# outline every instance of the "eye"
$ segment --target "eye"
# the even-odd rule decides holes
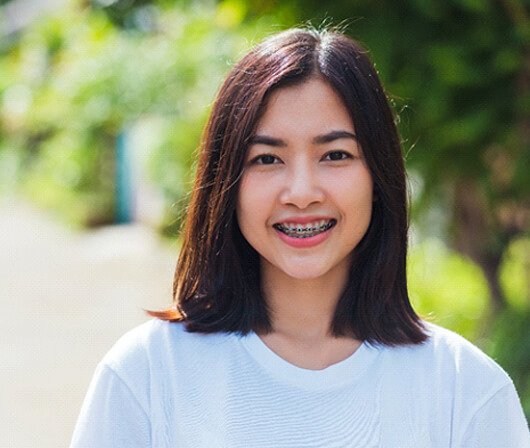
[[[266,165],[271,165],[277,163],[278,163],[279,159],[275,156],[270,154],[262,154],[252,159],[251,164]]]
[[[326,160],[334,161],[338,161],[348,159],[353,157],[352,155],[344,151],[333,151],[326,154],[323,159]]]

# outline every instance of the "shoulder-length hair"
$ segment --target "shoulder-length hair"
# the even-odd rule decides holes
[[[342,98],[355,126],[357,137],[373,179],[377,199],[373,205],[371,222],[366,234],[355,249],[348,284],[338,302],[330,331],[334,336],[352,334],[360,340],[388,345],[422,343],[427,337],[420,319],[411,306],[407,290],[406,269],[408,218],[405,168],[400,143],[393,115],[380,80],[365,51],[357,42],[339,33],[300,29],[292,29],[273,36],[256,46],[233,68],[222,86],[214,103],[200,146],[196,177],[191,196],[184,228],[183,243],[175,274],[173,288],[173,305],[166,310],[150,313],[160,319],[183,322],[189,332],[234,332],[246,334],[250,331],[271,332],[270,311],[261,293],[259,256],[241,234],[235,214],[239,180],[242,174],[247,146],[262,113],[266,99],[273,89],[301,83],[316,76],[328,82]]]

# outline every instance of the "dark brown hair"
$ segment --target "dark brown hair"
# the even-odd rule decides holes
[[[248,142],[253,133],[267,97],[273,89],[303,82],[316,75],[328,82],[342,98],[355,126],[357,137],[373,179],[377,199],[373,205],[371,222],[366,234],[356,248],[349,282],[337,305],[331,331],[335,335],[353,334],[357,339],[389,345],[420,343],[426,339],[421,320],[412,309],[407,292],[406,269],[408,221],[405,171],[400,142],[392,113],[379,78],[366,53],[358,43],[340,33],[300,29],[292,29],[273,36],[256,46],[232,69],[219,92],[203,135],[195,181],[185,223],[183,244],[176,270],[173,287],[174,303],[168,310],[150,313],[164,320],[183,321],[190,332],[236,332],[245,334],[252,330],[266,332],[271,330],[269,311],[260,289],[259,256],[241,234],[235,215],[236,200]]]

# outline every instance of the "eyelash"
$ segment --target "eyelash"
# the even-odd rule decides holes
[[[339,159],[337,159],[333,160],[329,159],[327,160],[334,161],[339,161],[347,159],[351,159],[355,157],[351,154],[345,151],[337,150],[334,151],[331,151],[327,153],[324,157],[324,158],[328,158],[331,154],[340,154],[342,157]]]
[[[258,156],[251,160],[250,164],[267,165],[271,165],[275,163],[263,163],[263,159],[266,157],[272,157],[276,161],[280,159],[271,154],[262,154]]]
[[[336,151],[331,151],[325,154],[322,159],[330,161],[340,161],[354,158],[353,155],[345,151],[335,150]],[[250,164],[267,165],[273,165],[276,161],[281,160],[272,154],[261,154],[250,161]],[[271,163],[263,163],[263,158],[270,157],[275,160]],[[342,157],[339,159],[332,159],[328,158],[333,154],[338,154]]]

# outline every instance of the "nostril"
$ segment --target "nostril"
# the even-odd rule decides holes
[[[319,203],[323,201],[325,196],[322,188],[321,188],[313,181],[296,181],[285,188],[282,194],[281,199],[282,203],[295,205],[299,208],[303,209],[314,203]]]

